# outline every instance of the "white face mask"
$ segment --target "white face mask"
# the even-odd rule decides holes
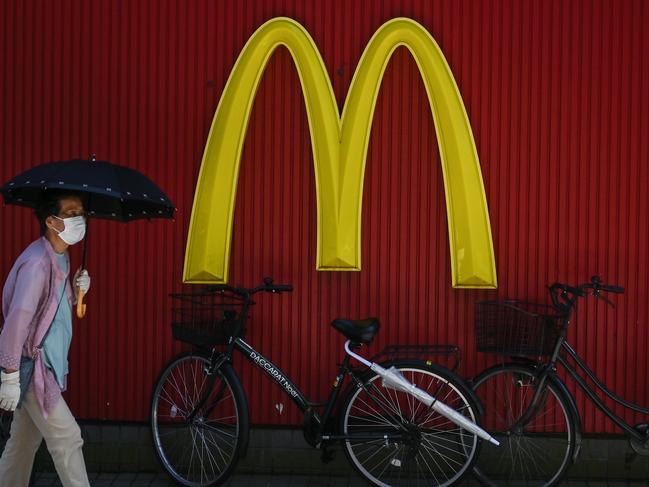
[[[59,232],[55,228],[54,230],[58,232],[58,236],[68,245],[73,245],[79,242],[84,238],[86,230],[86,222],[84,216],[69,217],[64,219],[54,215],[52,216],[64,222],[64,230]]]

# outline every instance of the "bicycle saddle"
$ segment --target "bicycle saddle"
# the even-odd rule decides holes
[[[375,334],[378,332],[380,324],[377,318],[369,318],[361,320],[352,320],[340,318],[336,318],[331,324],[334,328],[353,341],[367,344],[371,342]]]

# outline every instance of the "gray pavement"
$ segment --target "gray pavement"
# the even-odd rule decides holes
[[[283,486],[292,487],[364,487],[368,485],[361,479],[355,478],[351,479],[340,477],[293,475],[249,475],[245,474],[235,475],[223,485],[227,487],[279,487]],[[91,487],[103,487],[107,486],[116,487],[158,487],[177,486],[168,477],[162,474],[153,474],[141,473],[137,474],[123,473],[112,474],[105,473],[101,474],[89,474]],[[44,473],[37,475],[34,487],[45,487],[62,486],[54,473]]]
[[[251,432],[248,454],[241,460],[231,480],[224,487],[354,487],[367,486],[366,482],[355,474],[344,455],[339,450],[331,463],[322,464],[320,451],[309,447],[305,442],[301,429],[255,428]],[[150,430],[147,424],[117,424],[96,422],[82,425],[84,433],[84,456],[90,473],[90,478],[92,487],[112,486],[159,487],[175,485],[161,469],[152,447]],[[570,471],[575,479],[562,484],[571,487],[649,487],[649,463],[646,456],[629,457],[631,450],[625,437],[617,436],[591,436],[584,438],[579,459]],[[43,444],[36,460],[33,487],[60,486],[51,458]],[[478,483],[470,478],[461,483],[460,487],[477,487]],[[0,487],[16,487],[4,485],[0,478]]]
[[[368,484],[358,477],[346,477],[319,475],[274,475],[270,474],[262,475],[236,474],[223,486],[228,487],[364,487]],[[89,473],[91,487],[164,487],[176,485],[163,474],[149,473]],[[649,481],[629,480],[591,480],[587,481],[569,480],[563,484],[567,487],[649,487]],[[36,473],[33,485],[35,487],[52,487],[61,485],[56,474],[51,472]],[[471,487],[479,485],[476,481],[469,479],[462,483],[462,486]]]

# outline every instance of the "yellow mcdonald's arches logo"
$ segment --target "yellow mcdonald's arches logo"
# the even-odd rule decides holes
[[[324,63],[313,39],[301,25],[292,19],[280,17],[265,22],[248,40],[234,66],[225,87],[214,117],[203,156],[194,201],[185,256],[184,281],[190,283],[225,283],[228,278],[233,217],[240,160],[251,110],[259,83],[269,59],[276,48],[283,45],[288,49],[295,63],[303,91],[312,142],[317,198],[317,270],[361,270],[361,207],[366,157],[376,99],[386,66],[395,48],[405,45],[418,65],[428,97],[438,140],[447,207],[453,288],[495,288],[497,282],[489,216],[480,167],[470,124],[459,91],[449,67],[438,45],[426,29],[412,19],[398,18],[388,21],[377,30],[365,48],[353,77],[341,117]]]

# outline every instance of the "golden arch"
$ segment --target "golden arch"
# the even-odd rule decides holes
[[[287,48],[295,63],[303,91],[312,142],[316,182],[318,223],[317,270],[360,270],[361,206],[366,156],[376,100],[385,69],[394,50],[402,45],[409,49],[419,68],[428,97],[439,145],[447,208],[453,287],[476,288],[495,288],[497,282],[489,216],[479,161],[469,121],[458,89],[449,67],[439,47],[427,30],[411,19],[399,18],[388,21],[378,29],[366,47],[353,78],[341,117],[324,63],[314,41],[303,27],[292,19],[280,17],[266,22],[248,40],[235,64],[225,87],[214,117],[203,156],[193,206],[185,258],[184,281],[191,283],[222,283],[228,280],[231,233],[240,159],[250,114],[260,80],[271,54],[281,45]]]

